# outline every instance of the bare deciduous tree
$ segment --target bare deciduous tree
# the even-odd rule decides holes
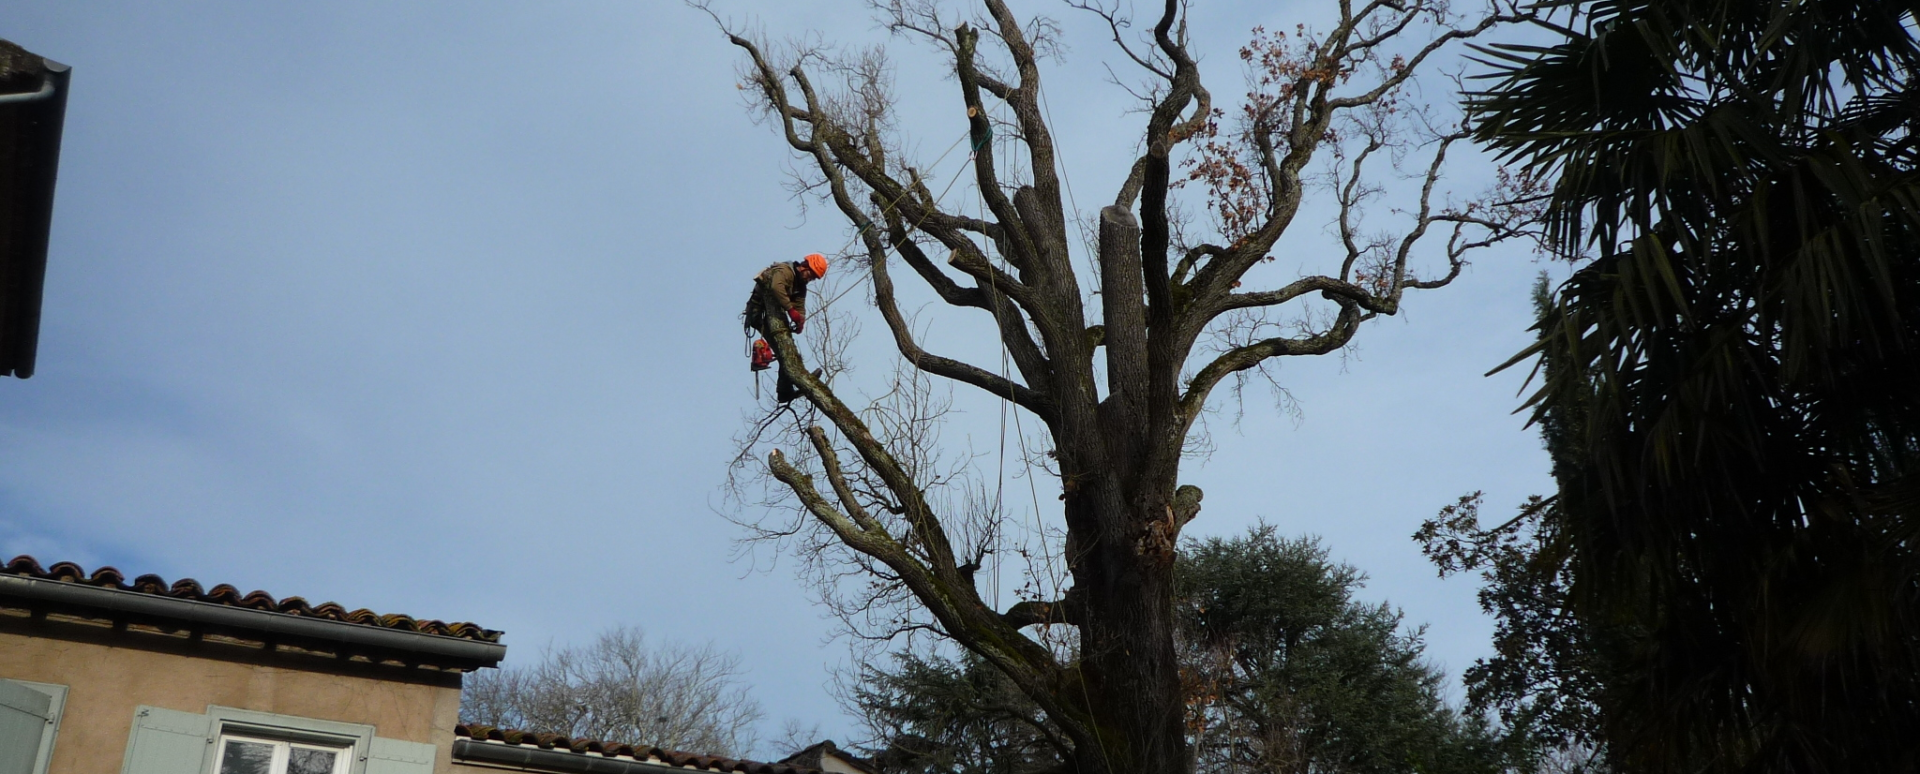
[[[738,656],[707,645],[650,644],[638,628],[616,627],[601,634],[590,645],[549,649],[535,665],[474,672],[466,677],[462,693],[462,722],[730,756],[746,753],[755,743],[754,729],[763,712],[740,682],[742,672]]]
[[[1055,47],[1056,23],[1020,17],[1002,0],[959,18],[933,0],[889,0],[872,4],[891,33],[934,45],[955,77],[953,111],[971,153],[966,175],[943,184],[911,158],[885,52],[726,37],[748,57],[742,88],[799,159],[795,190],[825,199],[854,229],[856,250],[838,259],[864,286],[900,357],[890,388],[867,400],[834,378],[847,366],[844,340],[814,335],[813,366],[782,318],[764,322],[785,375],[801,387],[805,402],[752,425],[736,473],[769,475],[764,503],[787,506],[768,517],[744,516],[754,535],[798,551],[836,614],[860,635],[881,639],[923,631],[950,638],[1010,677],[1061,730],[1052,738],[1068,771],[1173,773],[1191,770],[1187,703],[1174,644],[1172,565],[1179,531],[1200,511],[1201,491],[1178,480],[1199,420],[1217,386],[1266,370],[1277,358],[1332,353],[1348,345],[1364,322],[1397,312],[1407,292],[1449,285],[1472,250],[1528,232],[1523,209],[1489,199],[1456,205],[1436,190],[1461,124],[1406,96],[1413,77],[1447,46],[1525,16],[1500,0],[1464,15],[1442,0],[1340,0],[1331,29],[1256,34],[1242,53],[1250,93],[1232,112],[1216,106],[1188,44],[1185,2],[1167,0],[1144,36],[1115,4],[1068,2],[1096,18],[1148,85],[1134,89],[1145,122],[1123,183],[1097,215],[1066,209],[1057,139],[1041,94],[1042,63]],[[1043,425],[1047,441],[1021,450],[1017,473],[1058,478],[1059,521],[1032,528],[1019,550],[1030,574],[1020,602],[1000,611],[981,590],[981,569],[999,560],[1014,524],[967,457],[937,445],[946,402],[930,385],[936,379],[980,389],[1015,406],[1015,420]],[[997,369],[932,352],[896,289],[894,270],[902,265],[947,307],[990,323],[1002,353]],[[1311,193],[1324,194],[1333,244],[1275,256],[1275,245],[1295,224]],[[945,203],[941,193],[965,179],[979,211]],[[1198,197],[1207,221],[1187,215],[1181,197]],[[1406,194],[1377,209],[1390,184]],[[1075,270],[1077,247],[1090,270]]]

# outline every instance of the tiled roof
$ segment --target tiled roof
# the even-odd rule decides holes
[[[878,771],[873,762],[838,748],[830,738],[814,744],[782,759],[779,763],[829,770],[825,760],[830,757],[852,769],[873,774]]]
[[[194,579],[181,579],[170,584],[157,575],[145,574],[127,582],[123,573],[112,567],[102,567],[89,574],[72,562],[58,562],[44,569],[32,556],[20,555],[0,567],[0,574],[16,575],[231,606],[407,631],[468,639],[492,643],[498,642],[502,632],[483,628],[471,623],[447,623],[436,620],[418,620],[402,614],[378,614],[365,609],[350,610],[332,601],[313,606],[297,595],[278,599],[259,589],[243,594],[234,586],[222,583],[207,591]]]
[[[746,774],[821,774],[820,770],[782,763],[766,763],[668,750],[644,745],[635,745],[499,728],[482,725],[459,724],[455,729],[456,737],[574,753],[594,753],[607,757],[630,758],[639,762],[657,762],[670,766]]]

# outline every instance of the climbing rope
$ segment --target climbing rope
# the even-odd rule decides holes
[[[1042,543],[1041,556],[1046,557],[1045,572],[1054,592],[1064,601],[1065,575],[1060,566],[1051,561],[1052,553],[1046,550],[1044,525],[1031,462],[1027,462],[1026,476],[1028,480],[1036,534]],[[1058,143],[1055,143],[1055,152],[1058,163],[1057,171],[1075,212],[1075,220],[1084,240],[1086,234],[1084,225],[1079,222],[1080,211],[1074,198],[1064,159],[1060,157]],[[1021,412],[1013,411],[1016,436],[1023,461],[1030,461],[1032,452],[1027,444]],[[1003,485],[1005,448],[1004,439],[1005,416],[1008,404],[1014,401],[1010,393],[1001,402],[1002,443],[1000,453]],[[1108,756],[1102,733],[1096,724],[1093,729],[1099,754],[1110,770],[1113,762]],[[1091,708],[1093,704],[1087,680],[1077,680],[1086,707]],[[1044,88],[1040,87],[1039,94],[1048,125],[1054,125]],[[1001,336],[1002,374],[1009,372],[1008,354],[1005,339]],[[984,192],[980,191],[981,205],[984,212]],[[996,607],[998,607],[997,576],[996,571]],[[1089,255],[1090,268],[1094,259]],[[1033,560],[1029,555],[1029,568]]]
[[[900,202],[912,195],[903,191],[901,196],[895,199],[882,209],[878,217],[870,221],[868,225],[859,228],[835,254],[837,258],[848,254],[857,242],[870,230],[885,222],[886,218]],[[944,199],[946,195],[964,174],[955,174],[940,194],[936,196],[932,207],[909,227],[910,232],[918,229]],[[814,314],[822,314],[836,301],[861,284],[856,282],[850,284],[821,304]],[[961,145],[971,134],[970,130],[956,139],[928,168],[936,169],[952,151]]]

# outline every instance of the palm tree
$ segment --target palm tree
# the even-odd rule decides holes
[[[1914,4],[1860,0],[1543,0],[1553,44],[1482,48],[1494,86],[1471,98],[1478,135],[1535,180],[1550,181],[1542,197],[1552,249],[1577,265],[1541,322],[1539,343],[1514,360],[1540,355],[1553,364],[1530,403],[1542,420],[1579,406],[1579,465],[1558,465],[1560,500],[1548,513],[1567,548],[1572,613],[1604,643],[1607,679],[1598,696],[1613,765],[1624,771],[1914,771],[1920,764],[1912,731],[1920,726],[1920,400],[1920,106]]]

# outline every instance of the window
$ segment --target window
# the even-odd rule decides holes
[[[209,759],[199,774],[366,774],[364,765],[355,765],[366,759],[375,730],[372,726],[211,705],[208,709],[211,743],[206,746]]]
[[[437,750],[432,744],[377,737],[371,725],[286,715],[211,705],[204,714],[142,705],[136,709],[122,774],[433,774]]]
[[[347,774],[352,748],[222,734],[219,740],[219,760],[217,774]]]

